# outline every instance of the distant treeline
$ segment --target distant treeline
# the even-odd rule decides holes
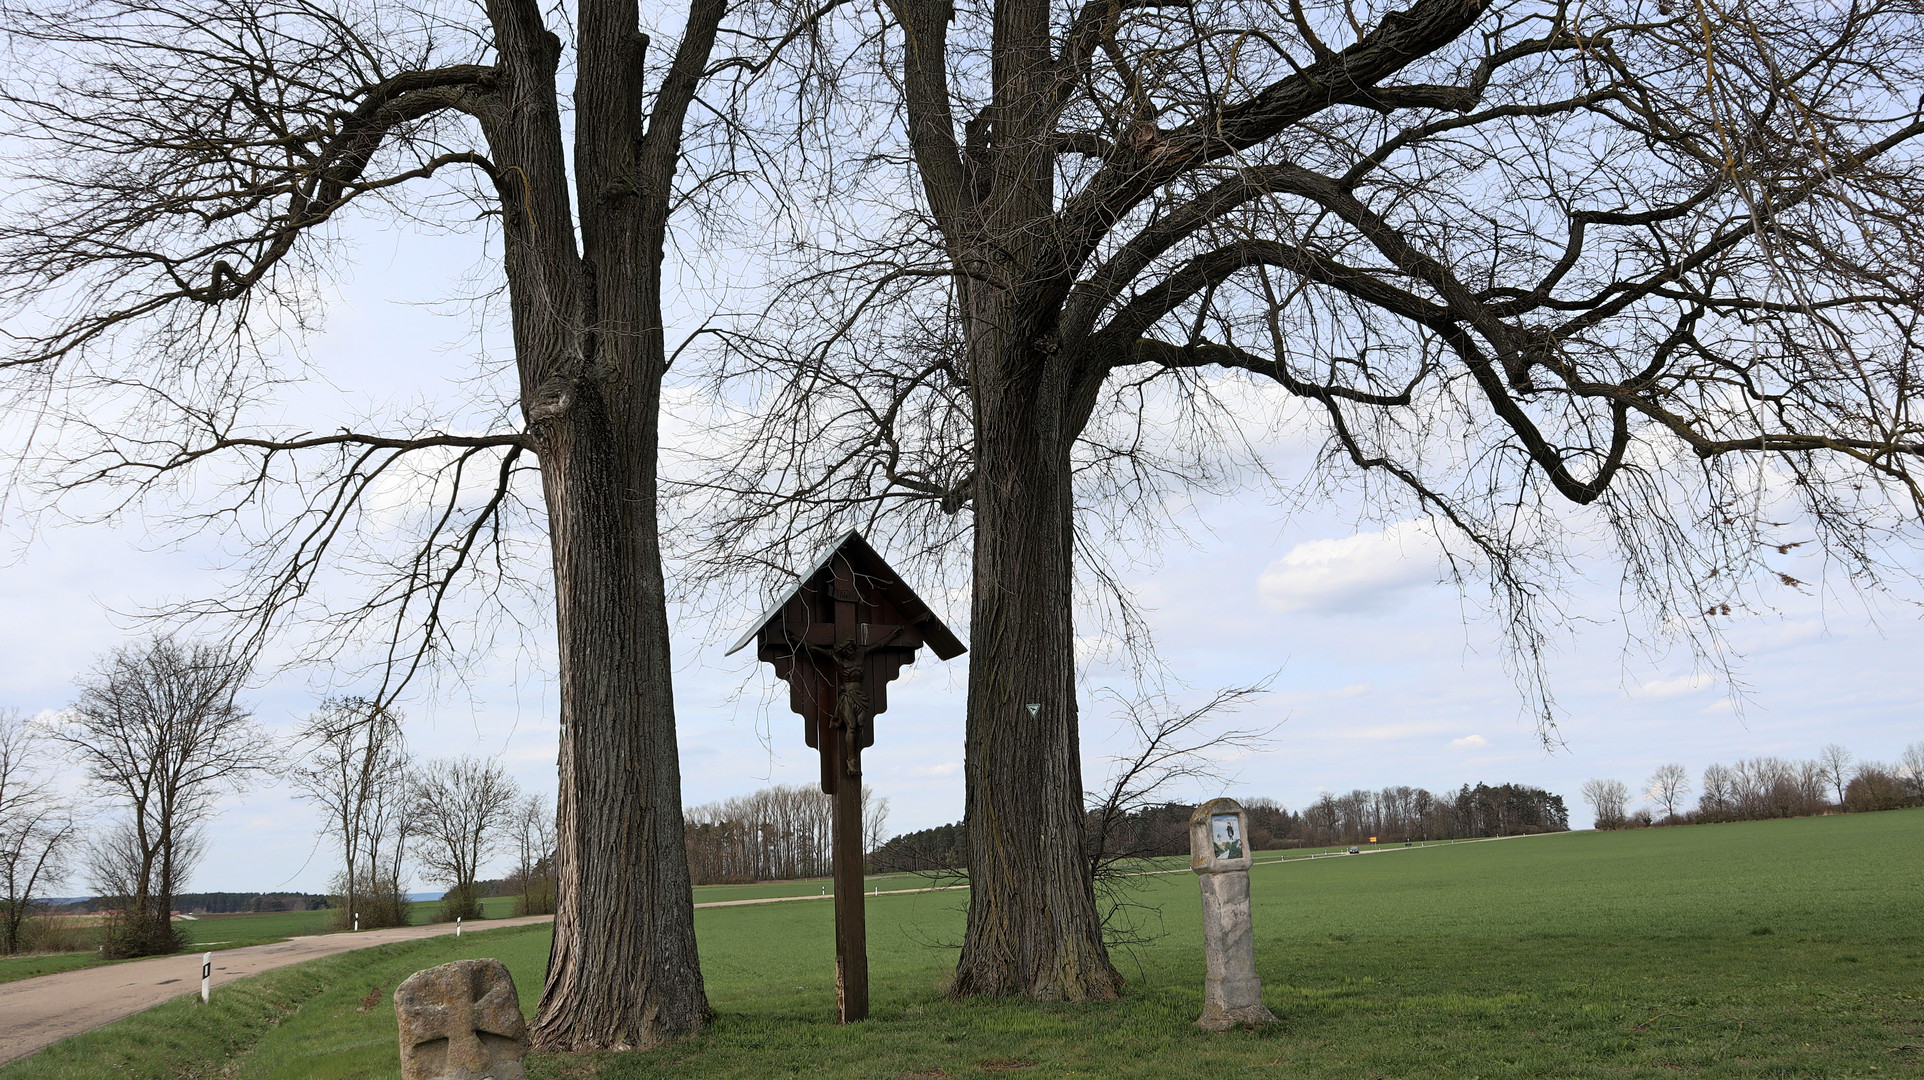
[[[1907,747],[1897,764],[1859,760],[1837,743],[1824,748],[1816,758],[1801,761],[1766,755],[1737,761],[1733,765],[1713,764],[1704,769],[1699,784],[1693,789],[1688,770],[1680,763],[1661,766],[1647,782],[1643,796],[1655,805],[1631,810],[1632,793],[1627,785],[1615,780],[1592,780],[1583,789],[1595,812],[1596,828],[1607,829],[1809,816],[1829,813],[1877,811],[1924,805],[1924,741]],[[1688,796],[1697,794],[1696,809],[1688,809]]]
[[[833,799],[812,785],[778,785],[747,795],[691,808],[685,815],[685,837],[691,877],[695,884],[739,883],[829,876],[832,870]],[[862,791],[865,850],[872,850],[878,842],[887,811],[887,799],[871,801],[868,789]]]
[[[1687,819],[1708,822],[1816,815],[1839,809],[1851,812],[1874,811],[1924,805],[1924,778],[1903,767],[1874,762],[1859,762],[1843,785],[1840,798],[1833,802],[1834,786],[1827,783],[1829,771],[1821,761],[1793,762],[1772,756],[1738,761],[1730,767],[1714,764],[1705,769],[1698,809]]]
[[[918,872],[967,867],[967,829],[964,823],[951,823],[895,836],[870,854],[870,864],[876,872]]]
[[[242,893],[216,892],[181,894],[175,896],[175,911],[216,914],[233,913],[259,913],[331,909],[334,899],[326,895],[299,893]]]
[[[1249,815],[1249,839],[1256,850],[1365,843],[1372,838],[1384,843],[1568,831],[1568,813],[1561,796],[1523,784],[1478,784],[1440,795],[1406,785],[1324,796],[1300,813],[1269,799],[1257,798],[1243,803]],[[1174,802],[1133,810],[1104,826],[1093,814],[1087,830],[1092,846],[1100,840],[1106,854],[1147,857],[1188,855],[1187,828],[1194,805]],[[872,852],[870,862],[877,871],[933,871],[967,866],[967,825],[955,823],[898,835]]]
[[[1394,786],[1375,791],[1356,789],[1345,795],[1326,794],[1298,815],[1276,807],[1281,829],[1271,829],[1275,848],[1360,843],[1372,836],[1383,842],[1490,837],[1568,831],[1568,812],[1562,797],[1540,788],[1511,783],[1491,785],[1481,782],[1438,794],[1419,787]],[[1254,837],[1260,850],[1263,838]],[[1257,825],[1252,815],[1252,834]]]
[[[178,893],[173,899],[173,911],[191,914],[223,914],[264,913],[330,909],[334,899],[326,895],[293,892],[260,893],[244,892]],[[115,910],[125,907],[125,899],[116,897],[96,897],[64,906],[82,911]]]

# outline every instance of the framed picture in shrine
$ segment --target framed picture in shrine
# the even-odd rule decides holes
[[[1244,858],[1244,838],[1241,828],[1241,815],[1237,813],[1211,815],[1211,831],[1213,854],[1216,859],[1228,860]]]

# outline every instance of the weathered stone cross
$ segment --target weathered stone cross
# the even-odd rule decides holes
[[[524,1059],[528,1051],[527,1030],[512,977],[503,963],[495,959],[473,959],[450,963],[415,973],[397,987],[393,996],[399,1027],[402,1080],[525,1080]]]

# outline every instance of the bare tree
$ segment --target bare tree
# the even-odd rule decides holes
[[[1611,829],[1621,827],[1627,820],[1627,806],[1630,796],[1627,786],[1619,780],[1593,779],[1585,782],[1582,789],[1583,798],[1593,809],[1597,829]]]
[[[391,903],[377,904],[377,911],[362,911],[363,894],[375,869],[379,838],[371,834],[371,817],[379,809],[382,792],[407,772],[408,762],[399,712],[364,698],[352,697],[325,700],[303,723],[299,737],[307,745],[307,754],[291,776],[302,797],[314,802],[324,813],[323,830],[341,850],[344,909],[341,916],[345,927],[394,925],[398,912]]]
[[[69,860],[80,834],[70,805],[51,787],[46,760],[48,741],[13,709],[0,709],[0,954],[13,955],[23,947],[26,920],[45,891],[67,879]]]
[[[1645,796],[1663,806],[1665,820],[1675,818],[1679,807],[1691,789],[1690,773],[1683,765],[1673,763],[1661,766],[1654,772],[1647,785]]]
[[[885,797],[872,799],[864,798],[863,828],[863,852],[872,853],[881,848],[888,839],[887,822],[889,811],[889,800]],[[863,794],[867,795],[866,787]]]
[[[1790,547],[1771,523],[1794,519],[1866,576],[1910,575],[1905,539],[1881,548],[1893,518],[1915,532],[1924,437],[1917,416],[1924,123],[1909,106],[1924,69],[1924,24],[1908,1],[1833,7],[1512,0],[1190,3],[892,0],[873,54],[891,75],[870,85],[901,121],[891,133],[858,107],[835,136],[912,158],[912,192],[870,169],[874,200],[916,201],[921,217],[880,231],[854,213],[835,218],[847,283],[795,317],[802,345],[748,357],[778,420],[754,432],[760,448],[706,488],[832,519],[871,519],[901,506],[901,549],[972,546],[967,774],[972,906],[954,992],[1082,999],[1116,992],[1082,858],[1074,603],[1103,572],[1089,554],[1110,515],[1155,514],[1168,487],[1186,485],[1253,425],[1308,433],[1325,444],[1304,499],[1340,482],[1360,486],[1372,516],[1417,518],[1444,542],[1450,576],[1482,574],[1521,683],[1546,729],[1556,716],[1541,674],[1547,609],[1571,549],[1608,536],[1642,611],[1713,656],[1731,605],[1802,584],[1770,564]],[[748,537],[761,527],[743,510],[718,535]]]
[[[444,920],[482,917],[476,886],[479,868],[505,838],[503,834],[510,827],[520,791],[498,762],[465,756],[430,762],[415,773],[411,813],[414,823],[413,853],[431,877],[449,888],[442,916]]]
[[[1827,793],[1828,785],[1827,771],[1822,763],[1816,760],[1797,761],[1794,766],[1795,784],[1799,805],[1796,813],[1802,815],[1821,814],[1828,805]]]
[[[1899,769],[1882,762],[1866,760],[1858,762],[1846,789],[1846,808],[1856,812],[1891,810],[1903,807],[1908,802],[1908,794]]]
[[[517,915],[551,914],[554,910],[555,886],[553,873],[556,840],[554,807],[552,801],[531,792],[515,805],[513,827],[518,855],[514,876],[519,882],[521,897],[517,905]]]
[[[1199,707],[1183,711],[1164,697],[1131,698],[1111,692],[1131,749],[1114,757],[1105,787],[1088,797],[1090,877],[1099,883],[1114,876],[1119,865],[1145,856],[1117,832],[1131,815],[1167,799],[1173,788],[1186,783],[1220,786],[1227,781],[1221,757],[1261,747],[1274,729],[1222,729],[1214,723],[1269,690],[1270,678],[1253,685],[1219,690]]]
[[[407,851],[420,828],[414,816],[414,773],[410,759],[403,757],[396,762],[396,768],[383,774],[372,788],[363,809],[365,828],[363,839],[364,869],[356,878],[363,893],[361,904],[367,926],[410,924],[410,903],[407,893]]]
[[[1718,763],[1713,763],[1704,770],[1699,801],[1699,814],[1704,820],[1713,821],[1729,820],[1733,810],[1731,795],[1732,785],[1732,771]]]
[[[70,747],[100,797],[123,817],[113,840],[103,849],[124,863],[127,910],[109,950],[123,956],[175,951],[179,946],[169,920],[173,893],[183,882],[196,846],[188,841],[224,794],[242,790],[278,763],[277,752],[238,698],[249,669],[244,658],[205,642],[183,643],[169,636],[156,636],[112,650],[79,680],[80,694],[55,735]]]
[[[1924,740],[1908,745],[1901,756],[1898,772],[1899,778],[1909,798],[1916,800],[1924,800]]]
[[[0,224],[0,301],[9,329],[0,367],[14,415],[36,419],[16,456],[56,492],[113,492],[112,506],[188,532],[217,528],[250,547],[235,589],[179,613],[237,621],[254,640],[306,618],[320,626],[302,655],[327,662],[364,648],[384,680],[372,699],[386,705],[423,666],[487,648],[489,626],[525,629],[522,613],[544,598],[554,611],[561,729],[556,943],[533,1039],[550,1050],[649,1046],[707,1021],[684,857],[664,580],[657,523],[658,417],[669,360],[662,278],[671,247],[699,252],[699,235],[669,243],[672,228],[728,211],[725,186],[761,175],[753,150],[735,142],[744,85],[813,41],[785,7],[695,0],[663,12],[666,37],[644,32],[638,0],[392,4],[369,0],[9,0],[0,13],[8,47],[6,221]],[[458,405],[289,425],[278,420],[275,389],[299,377],[298,337],[317,323],[345,224],[360,216],[480,233],[489,266],[478,291],[504,305],[513,362],[484,361]],[[413,496],[399,529],[359,527],[397,487]]]
[[[1850,775],[1849,771],[1854,759],[1850,751],[1838,743],[1829,743],[1820,751],[1818,759],[1824,771],[1824,776],[1835,791],[1837,804],[1840,810],[1845,807],[1845,796]]]
[[[122,941],[135,931],[138,912],[132,901],[139,891],[146,856],[133,822],[127,818],[110,819],[92,833],[81,856],[86,883],[97,900],[108,907],[105,938],[108,945]],[[152,891],[170,896],[182,890],[193,869],[206,853],[206,828],[198,824],[175,838],[172,859],[153,876]]]

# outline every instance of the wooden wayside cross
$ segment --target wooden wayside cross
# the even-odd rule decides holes
[[[754,640],[759,660],[770,662],[789,686],[790,708],[803,718],[806,743],[820,753],[822,791],[834,797],[833,832],[838,1020],[859,1021],[869,1015],[863,888],[864,839],[861,806],[861,751],[874,743],[874,718],[887,709],[887,686],[925,644],[944,660],[963,654],[964,646],[856,531],[845,535],[727,651],[731,654]]]

